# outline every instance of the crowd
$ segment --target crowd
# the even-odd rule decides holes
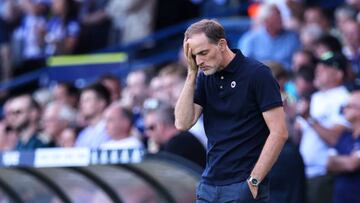
[[[306,196],[309,203],[346,202],[360,202],[360,125],[360,1],[352,0],[341,2],[332,9],[327,9],[317,6],[310,6],[304,2],[288,0],[261,4],[256,3],[256,12],[249,13],[254,26],[240,37],[237,46],[245,56],[256,58],[266,64],[272,71],[279,84],[287,117],[290,140],[286,144],[278,162],[283,167],[287,166],[289,170],[269,173],[277,180],[287,182],[289,186],[285,190],[293,187],[300,193],[290,195],[286,192],[277,197],[287,202],[296,197],[292,202],[303,202]],[[119,81],[117,76],[111,75],[100,76],[96,83],[80,89],[69,83],[59,83],[46,89],[47,94],[28,93],[19,95],[11,95],[3,105],[3,117],[0,123],[0,150],[30,150],[41,147],[84,147],[110,149],[118,148],[143,147],[153,153],[165,151],[180,155],[203,167],[205,163],[205,147],[207,142],[201,119],[187,132],[180,132],[174,126],[173,108],[183,86],[186,76],[186,63],[184,57],[181,53],[178,60],[161,67],[136,70],[128,74],[125,81]],[[109,40],[119,40],[124,43],[143,36],[125,33],[132,32],[145,35],[156,28],[140,27],[148,31],[139,32],[130,30],[126,20],[118,20],[128,18],[130,22],[137,21],[131,25],[149,24],[125,13],[138,9],[138,4],[159,14],[153,1],[129,1],[135,5],[126,5],[125,0],[82,1],[80,16],[75,19],[72,0],[22,0],[19,8],[22,9],[22,15],[14,16],[17,12],[2,12],[0,25],[9,28],[10,22],[21,21],[20,25],[12,29],[12,37],[16,37],[21,44],[20,53],[23,69],[39,65],[39,59],[49,55],[75,53],[78,46],[89,51],[108,46]],[[97,39],[87,47],[80,41],[81,29],[85,30],[86,39]],[[8,59],[9,52],[3,43],[1,55],[2,59]],[[120,32],[105,33],[105,26],[127,31]],[[6,68],[11,61],[2,60],[3,75],[9,74]],[[1,0],[4,5],[11,6],[15,1]],[[117,12],[116,6],[122,7],[121,12]],[[166,19],[157,24],[164,26]],[[280,166],[274,165],[275,170],[281,170]],[[220,4],[228,1],[213,1]],[[52,14],[48,18],[49,7]],[[1,40],[6,36],[1,32]],[[145,21],[153,18],[141,18]],[[155,15],[146,12],[150,17]]]

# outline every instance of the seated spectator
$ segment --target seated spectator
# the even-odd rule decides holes
[[[106,132],[105,126],[106,124],[103,118],[103,113],[106,108],[110,102],[110,94],[106,87],[99,83],[96,83],[83,89],[80,96],[80,113],[85,120],[86,126],[79,134],[76,140],[75,147],[82,147],[97,148],[103,143],[109,140],[110,138]]]
[[[195,163],[202,167],[205,167],[206,152],[204,147],[198,139],[194,135],[187,131],[183,132],[178,131],[175,127],[174,109],[167,104],[163,104],[154,109],[148,109],[145,113],[145,132],[147,136],[151,139],[159,146],[159,150],[162,151],[167,152],[178,155]]]
[[[13,150],[16,145],[18,139],[17,138],[16,134],[7,123],[3,120],[1,121],[0,122],[0,151],[4,151]]]
[[[53,17],[49,20],[45,36],[44,35],[45,47],[45,54],[48,56],[55,55],[59,55],[70,54],[74,52],[77,44],[78,38],[80,32],[80,28],[79,23],[77,19],[77,5],[75,0],[57,0],[52,2],[52,11]]]
[[[100,145],[100,147],[104,149],[114,149],[135,148],[142,148],[143,144],[139,138],[131,134],[132,127],[133,117],[131,110],[125,108],[119,103],[114,103],[109,106],[105,112],[105,117],[107,134],[110,136],[110,140]]]
[[[57,84],[56,85],[52,91],[53,93],[53,98],[54,102],[61,103],[69,106],[75,109],[78,105],[79,95],[79,90],[73,85],[69,83],[65,83],[61,82]]]
[[[336,175],[335,178],[334,186],[333,203],[351,203],[360,202],[360,131],[360,91],[354,91],[351,95],[348,102],[344,107],[344,113],[345,117],[351,124],[351,129],[343,133],[339,139],[332,154],[329,158],[327,165],[328,170]]]
[[[46,107],[43,114],[42,120],[43,122],[42,131],[39,135],[44,138],[49,140],[55,144],[55,146],[61,146],[60,143],[60,135],[62,131],[69,127],[71,125],[75,123],[76,115],[75,111],[71,108],[65,104],[59,103],[51,103],[46,106]]]
[[[77,136],[79,132],[79,129],[71,127],[64,129],[60,134],[59,139],[57,143],[58,146],[61,147],[66,148],[70,148],[75,147],[75,144]]]
[[[17,150],[33,150],[37,148],[48,147],[52,147],[51,143],[48,142],[48,140],[44,140],[39,137],[39,128],[38,124],[39,118],[39,110],[37,105],[30,95],[20,95],[12,98],[10,102],[5,116],[8,123],[9,127],[14,130],[18,137],[18,141],[15,148]]]
[[[121,97],[121,85],[120,81],[115,75],[107,74],[100,77],[100,83],[104,85],[109,91],[111,95],[111,101],[113,102],[118,101]]]
[[[288,72],[291,67],[290,67],[292,56],[300,47],[300,43],[297,33],[287,30],[283,26],[281,16],[279,10],[276,5],[272,4],[262,4],[258,13],[257,17],[262,26],[257,29],[251,30],[243,35],[238,44],[238,47],[246,56],[254,58],[261,61],[275,61],[281,63]]]

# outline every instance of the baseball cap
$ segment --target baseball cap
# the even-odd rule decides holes
[[[342,71],[346,74],[347,64],[348,63],[346,58],[343,54],[339,53],[335,53],[330,51],[328,52],[323,53],[318,60],[318,63],[321,63],[326,65],[329,67],[337,69]]]

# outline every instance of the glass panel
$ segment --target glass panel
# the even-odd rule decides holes
[[[40,172],[45,175],[53,181],[57,183],[64,192],[66,193],[73,203],[95,203],[99,202],[104,203],[113,203],[110,199],[102,189],[89,180],[84,176],[73,171],[64,169],[54,168],[48,168],[44,169],[36,169]]]
[[[1,188],[0,191],[0,203],[10,203],[14,202]]]
[[[146,159],[141,163],[133,165],[139,168],[145,172],[149,174],[165,187],[170,193],[177,201],[179,203],[184,203],[195,202],[196,198],[195,194],[196,186],[199,180],[199,178],[192,173],[186,170],[178,165],[174,163],[167,162],[166,160],[154,159]]]
[[[4,168],[0,170],[0,178],[3,180],[15,190],[20,196],[23,201],[27,203],[48,203],[53,201],[57,199],[57,195],[50,189],[45,185],[39,181],[34,177],[26,173],[12,169],[4,169]],[[55,202],[61,202],[60,200]]]
[[[145,182],[141,179],[131,172],[120,167],[114,166],[92,166],[85,169],[89,171],[98,176],[115,190],[120,197],[124,203],[159,203],[166,202],[152,187],[152,186]]]

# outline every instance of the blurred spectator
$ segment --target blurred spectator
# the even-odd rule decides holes
[[[351,130],[344,132],[340,138],[335,146],[334,153],[329,157],[328,164],[328,170],[336,174],[335,178],[334,189],[333,203],[337,203],[360,202],[360,136],[360,91],[356,91],[351,94],[348,103],[344,107],[344,114],[346,118],[351,124]]]
[[[41,44],[41,36],[43,36],[46,29],[46,20],[44,11],[46,7],[42,2],[30,0],[22,0],[19,5],[23,15],[20,24],[14,33],[13,44],[14,44],[12,52],[13,53],[12,57],[16,64],[18,70],[16,72],[17,75],[27,72],[29,72],[42,67],[45,66],[45,56],[43,44]]]
[[[315,66],[316,62],[316,60],[312,52],[308,50],[299,50],[295,53],[294,54],[292,60],[292,72],[295,73],[298,71],[299,71],[300,67],[304,66],[309,67]]]
[[[70,148],[75,147],[75,144],[77,136],[79,132],[79,130],[75,128],[71,127],[64,129],[60,134],[59,139],[57,143],[58,146],[61,147],[66,148]]]
[[[354,20],[349,20],[342,25],[342,35],[344,42],[343,52],[348,59],[351,63],[352,67],[351,67],[353,72],[355,73],[357,78],[360,78],[360,24]]]
[[[342,51],[342,47],[341,43],[338,38],[333,36],[329,34],[325,34],[318,38],[314,43],[314,50],[315,57],[320,58],[324,53],[329,52],[339,53]]]
[[[314,48],[314,43],[325,33],[319,26],[312,24],[308,25],[304,25],[300,30],[300,39],[302,46],[302,47],[304,50],[308,50],[312,52],[314,52],[315,46]]]
[[[78,41],[78,37],[80,32],[80,26],[77,17],[77,3],[73,0],[56,0],[52,2],[52,11],[53,17],[49,20],[44,41],[45,39],[45,52],[47,56],[56,55],[72,54],[75,50]]]
[[[64,130],[75,123],[76,115],[75,111],[70,107],[65,104],[59,103],[51,103],[46,106],[46,107],[43,114],[42,121],[43,122],[42,131],[40,134],[41,137],[44,137],[44,139],[47,139],[52,142],[57,146],[61,146],[60,135]]]
[[[330,34],[331,29],[332,29],[330,20],[322,8],[317,6],[313,6],[306,8],[304,12],[304,21],[305,25],[314,25],[318,27],[324,32]]]
[[[17,140],[17,136],[13,129],[4,121],[0,121],[0,150],[3,151],[13,150],[16,145],[18,138]]]
[[[109,91],[111,95],[111,100],[112,102],[120,100],[121,96],[121,85],[119,80],[115,75],[107,74],[108,75],[103,75],[100,79],[100,83],[104,85]]]
[[[145,113],[145,129],[146,135],[156,143],[159,147],[160,151],[164,151],[178,155],[195,163],[204,168],[205,166],[206,153],[204,147],[201,143],[194,135],[187,131],[185,132],[181,132],[176,129],[174,124],[175,122],[174,109],[168,105],[163,103],[162,105],[157,108],[153,109],[148,109]]]
[[[344,24],[348,21],[351,21],[356,19],[356,9],[348,5],[343,5],[343,6],[336,8],[335,12],[334,14],[336,27],[338,28],[340,32],[343,32],[343,28]]]
[[[297,96],[300,97],[306,95],[310,95],[315,92],[316,89],[315,89],[313,81],[314,81],[314,69],[311,65],[310,67],[306,66],[302,66],[294,75],[294,80]]]
[[[64,104],[69,106],[75,109],[78,105],[79,95],[79,91],[76,87],[69,83],[60,83],[56,84],[53,90],[53,98],[54,102],[56,102]]]
[[[105,10],[112,20],[118,40],[114,41],[114,43],[128,43],[142,38],[149,35],[153,31],[154,19],[154,13],[156,4],[156,0],[148,0],[144,1],[140,0],[109,0],[108,6]]]
[[[115,149],[136,148],[142,148],[143,145],[139,138],[131,134],[132,127],[133,117],[131,110],[122,107],[120,103],[114,103],[108,107],[105,112],[106,127],[107,133],[111,139],[100,146],[101,148],[106,149]]]
[[[326,203],[331,202],[332,188],[332,177],[327,174],[326,165],[328,158],[328,148],[336,144],[337,140],[348,124],[345,119],[340,113],[341,106],[347,102],[349,93],[346,88],[342,85],[343,83],[347,65],[345,57],[340,54],[335,54],[331,52],[327,52],[321,58],[316,68],[314,84],[320,90],[313,94],[309,110],[304,104],[303,109],[297,109],[300,116],[296,119],[302,133],[300,144],[300,151],[304,160],[307,179],[307,194],[309,203],[317,203],[321,202]]]
[[[109,0],[86,0],[81,3],[80,15],[81,33],[79,39],[78,49],[77,51],[81,53],[85,53],[105,48],[108,44],[109,35],[111,27],[111,21],[105,10]]]
[[[134,116],[134,126],[137,131],[138,129],[138,132],[143,133],[144,127],[142,112],[144,104],[144,102],[148,96],[149,92],[148,93],[148,88],[149,80],[148,76],[145,72],[145,70],[138,70],[131,72],[127,75],[126,82],[126,86],[122,92],[122,96],[121,103],[128,108],[132,109]]]
[[[76,140],[75,147],[82,147],[97,148],[103,143],[109,140],[109,136],[106,132],[105,126],[106,124],[103,118],[103,113],[106,108],[110,102],[110,94],[108,90],[98,82],[83,89],[81,93],[80,100],[80,112],[84,118],[87,125],[79,134]]]
[[[275,61],[280,63],[284,66],[287,71],[290,71],[292,55],[300,48],[300,43],[297,33],[287,30],[283,26],[281,16],[278,8],[273,4],[263,4],[258,12],[257,17],[262,27],[250,31],[244,34],[239,41],[238,47],[245,55],[249,57],[253,57],[258,60],[263,61],[269,61],[267,60]]]
[[[9,127],[15,131],[18,137],[18,141],[15,150],[32,150],[37,148],[46,147],[51,147],[52,145],[47,140],[43,140],[40,138],[38,133],[39,129],[38,122],[40,118],[40,113],[36,103],[31,97],[30,95],[20,95],[12,98],[9,104],[6,114],[6,119],[8,123]]]

